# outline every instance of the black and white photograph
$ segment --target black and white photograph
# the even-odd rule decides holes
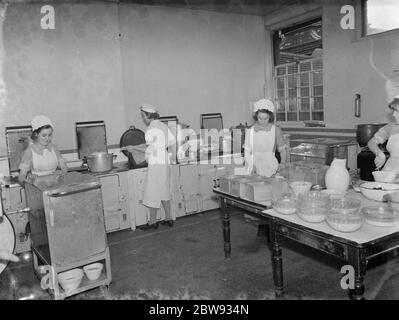
[[[256,313],[251,301],[341,300],[399,300],[399,0],[15,0],[0,0],[0,300],[135,301],[143,319],[159,316],[174,318],[233,316],[245,318]]]

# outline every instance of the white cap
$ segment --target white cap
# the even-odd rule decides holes
[[[46,125],[51,125],[49,126],[53,127],[53,125],[50,119],[47,117],[43,115],[37,115],[39,116],[35,116],[31,121],[32,130],[34,131]]]
[[[265,109],[271,112],[274,112],[275,108],[275,107],[272,101],[268,99],[261,99],[254,103],[253,113],[254,112],[256,112],[261,109]]]
[[[140,110],[148,113],[158,113],[158,110],[153,106],[149,104],[143,104],[142,106],[141,104]]]

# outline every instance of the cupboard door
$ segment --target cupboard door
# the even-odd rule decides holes
[[[120,196],[120,180],[118,174],[108,175],[100,176],[102,197],[103,198],[104,214],[104,218],[105,222],[106,232],[110,232],[115,231],[120,229],[120,221],[119,217],[122,211],[119,200]]]

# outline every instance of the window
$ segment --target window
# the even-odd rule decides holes
[[[399,29],[399,0],[362,0],[362,36],[366,36],[380,33],[388,31],[395,29]]]
[[[274,76],[275,94],[274,98],[276,105],[276,117],[277,121],[324,121],[323,93],[322,29],[321,19],[319,18],[290,28],[279,30],[273,33],[274,57]]]

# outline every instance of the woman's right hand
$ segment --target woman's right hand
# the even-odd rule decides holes
[[[380,154],[379,152],[375,158],[374,162],[377,170],[378,170],[385,164],[386,158],[385,154],[382,152],[380,152]]]

